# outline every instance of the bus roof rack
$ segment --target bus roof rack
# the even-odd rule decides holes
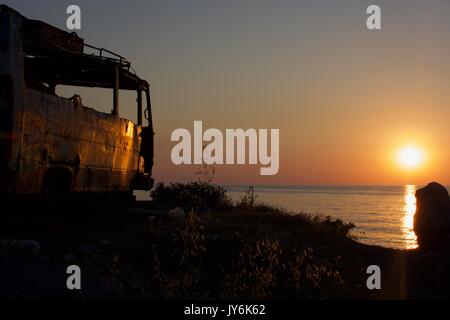
[[[122,68],[128,70],[126,71],[130,71],[131,65],[131,64],[127,59],[122,56],[111,51],[103,48],[99,48],[89,44],[84,43],[84,47],[87,48],[94,50],[95,52],[91,54],[89,54],[85,52],[83,53],[86,55],[94,56],[100,59],[118,63]],[[105,53],[109,55],[111,56],[105,56]]]

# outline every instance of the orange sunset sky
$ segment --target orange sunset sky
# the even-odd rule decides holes
[[[154,175],[157,182],[186,181],[193,179],[198,166],[173,166],[170,159],[171,148],[176,144],[170,141],[171,132],[179,127],[193,130],[193,120],[202,120],[205,128],[280,128],[280,170],[277,176],[260,177],[259,166],[216,166],[215,183],[230,184],[423,184],[432,180],[450,185],[449,159],[450,113],[450,2],[429,0],[367,1],[354,0],[332,1],[254,1],[94,1],[79,1],[83,18],[82,30],[78,34],[90,43],[119,52],[131,61],[138,74],[152,83],[153,116],[156,135],[156,151]],[[46,5],[17,0],[5,2],[29,18],[41,19],[65,29],[65,9],[69,3],[64,1],[43,1]],[[403,146],[414,146],[422,151],[423,160],[418,166],[408,169],[397,162],[397,153]],[[366,27],[366,7],[376,3],[382,7],[382,31],[369,31]],[[110,110],[112,96],[80,90],[85,105]],[[134,99],[129,95],[123,95],[122,110],[130,104],[123,117],[135,118]],[[67,95],[75,93],[69,88]]]

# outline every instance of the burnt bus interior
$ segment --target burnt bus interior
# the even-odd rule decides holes
[[[111,114],[119,116],[119,90],[136,91],[137,124],[142,126],[141,139],[141,155],[144,159],[144,172],[150,174],[153,164],[153,131],[151,115],[150,87],[147,81],[140,79],[133,71],[131,65],[125,58],[110,51],[85,44],[83,39],[78,37],[75,33],[69,33],[37,20],[32,20],[24,18],[22,26],[24,66],[24,72],[26,87],[56,95],[56,87],[60,85],[93,88],[112,89],[113,94]],[[79,103],[78,96],[72,97],[74,103]],[[89,49],[93,54],[85,53],[85,49]],[[145,126],[143,122],[144,117],[148,122]]]
[[[23,43],[25,76],[26,86],[55,95],[56,86],[61,85],[113,89],[113,114],[119,114],[119,101],[118,96],[120,90],[131,90],[137,92],[138,125],[142,125],[143,104],[142,93],[146,95],[148,109],[150,100],[149,91],[149,85],[145,80],[141,80],[136,74],[130,71],[131,65],[125,58],[105,49],[98,48],[85,44],[83,39],[79,38],[75,33],[70,34],[40,21],[25,19],[23,25]],[[92,49],[98,53],[88,54],[84,53],[85,48]]]

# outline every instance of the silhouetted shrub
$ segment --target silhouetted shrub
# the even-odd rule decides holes
[[[250,188],[236,205],[231,205],[223,188],[203,182],[192,182],[187,184],[175,183],[169,185],[159,184],[152,193],[154,201],[179,206],[189,212],[183,219],[157,220],[147,226],[146,233],[160,240],[152,241],[151,261],[153,266],[151,273],[151,285],[154,291],[161,292],[162,298],[175,299],[267,299],[283,297],[287,298],[320,299],[339,296],[344,279],[339,254],[327,255],[329,242],[337,245],[348,240],[349,232],[355,225],[328,217],[315,217],[301,213],[293,213],[277,207],[257,202],[254,189]],[[198,215],[199,210],[214,212],[214,214]],[[225,204],[227,210],[221,210]]]
[[[273,289],[278,285],[277,276],[280,267],[282,250],[279,242],[265,237],[258,236],[254,238],[246,239],[240,245],[239,255],[234,259],[232,268],[225,277],[222,285],[224,289],[222,294],[224,298],[241,299],[249,298],[256,299],[266,299],[271,297]]]
[[[257,196],[254,190],[254,186],[250,186],[248,190],[249,191],[246,191],[244,195],[240,197],[240,201],[238,202],[236,206],[239,207],[247,209],[251,209],[255,207],[257,204],[257,200],[256,202]]]
[[[328,227],[334,231],[338,236],[349,237],[350,235],[351,230],[355,228],[355,225],[352,223],[347,223],[342,220],[343,219],[337,218],[333,218],[330,216],[326,216],[325,218],[318,216],[314,218],[315,222],[319,223]]]
[[[245,227],[241,229],[238,225],[250,222],[236,221],[237,225],[230,227],[228,234],[219,233],[217,229],[219,222],[212,216],[201,217],[193,212],[180,220],[172,220],[169,229],[173,231],[167,241],[166,249],[155,255],[156,251],[152,251],[154,270],[152,274],[152,284],[158,288],[164,298],[171,299],[268,299],[280,297],[310,299],[318,299],[337,296],[343,281],[338,260],[333,257],[324,258],[311,247],[291,237],[287,242],[286,235],[278,237],[266,229],[247,232]],[[153,226],[150,232],[163,226],[159,224]],[[238,229],[242,232],[231,232]],[[221,217],[230,217],[226,214]]]
[[[165,204],[172,206],[178,206],[182,208],[186,211],[194,210],[203,213],[230,205],[230,201],[227,197],[225,189],[219,186],[214,185],[207,182],[191,182],[186,184],[180,183],[172,183],[166,186],[162,183],[158,184],[155,189],[151,192],[151,196],[156,203]]]

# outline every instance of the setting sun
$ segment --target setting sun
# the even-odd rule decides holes
[[[403,148],[399,150],[397,156],[397,160],[399,165],[406,169],[414,169],[420,166],[423,162],[423,158],[424,158],[422,150],[418,148],[412,146],[408,146]]]

